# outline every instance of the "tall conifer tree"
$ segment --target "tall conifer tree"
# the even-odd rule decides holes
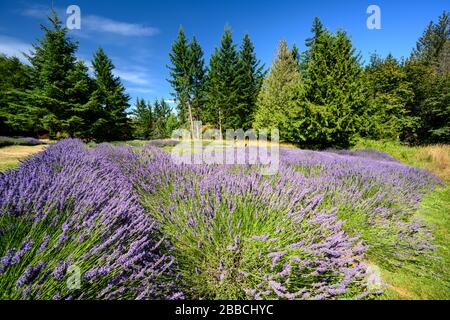
[[[239,128],[241,123],[241,118],[238,111],[240,87],[239,82],[239,57],[236,46],[233,42],[231,30],[226,26],[221,41],[221,46],[215,50],[210,60],[207,88],[207,109],[209,123],[210,122],[221,130],[235,128]]]
[[[300,83],[301,79],[298,68],[298,64],[294,57],[285,40],[280,40],[276,57],[273,62],[269,75],[264,81],[257,100],[257,107],[253,126],[257,129],[280,129],[280,139],[285,139],[289,122],[288,112],[295,93],[294,88]]]
[[[339,31],[334,35],[327,31],[321,31],[317,38],[313,41],[309,54],[305,84],[305,99],[308,103],[299,108],[300,115],[309,114],[308,121],[303,123],[304,141],[318,147],[346,147],[350,145],[353,135],[360,130],[363,124],[365,101],[365,96],[362,73],[362,69],[360,65],[360,56],[356,54],[351,42],[345,32]],[[300,106],[304,102],[300,101]]]
[[[173,94],[178,104],[180,119],[182,123],[188,123],[192,133],[198,137],[198,132],[194,132],[194,121],[200,120],[202,114],[205,70],[204,65],[203,52],[195,37],[190,45],[181,26],[180,28],[177,39],[172,45],[172,49],[170,54],[171,66],[168,66],[170,73],[170,79],[168,80],[174,90]]]
[[[43,115],[42,120],[43,126],[50,131],[51,136],[64,132],[69,135],[73,136],[74,132],[74,126],[80,125],[80,119],[76,114],[76,109],[85,103],[89,94],[89,79],[87,75],[87,69],[81,64],[77,60],[75,55],[78,45],[68,37],[67,30],[62,24],[54,10],[49,17],[50,26],[40,25],[45,35],[33,46],[34,49],[28,57],[33,68],[32,77],[33,89],[30,93],[30,97],[27,99],[35,110],[45,110],[38,112]]]
[[[147,103],[141,98],[137,98],[135,106],[132,112],[133,119],[134,125],[134,134],[136,137],[148,139],[152,138],[152,134],[154,127],[154,117],[151,103]]]
[[[237,111],[240,117],[239,122],[237,125],[240,128],[248,129],[252,127],[256,105],[257,97],[260,91],[265,74],[264,67],[257,58],[255,52],[253,44],[248,34],[245,34],[239,53],[239,70],[238,74],[239,78],[239,103],[237,107]]]
[[[95,53],[93,58],[92,65],[94,69],[95,89],[91,97],[89,109],[97,112],[99,116],[93,124],[93,136],[100,140],[111,140],[126,139],[130,134],[130,126],[126,111],[129,106],[129,96],[125,93],[125,89],[122,84],[119,77],[113,75],[114,66],[110,58],[105,53],[103,49],[99,48]]]

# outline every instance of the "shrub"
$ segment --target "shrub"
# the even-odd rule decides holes
[[[27,138],[13,138],[0,136],[0,147],[8,146],[13,145],[24,145],[31,146],[43,144],[47,144],[46,143],[37,139],[33,138],[25,137]]]
[[[272,176],[262,175],[259,165],[192,165],[176,164],[168,153],[149,145],[139,148],[101,144],[89,149],[79,140],[62,140],[23,162],[19,168],[0,175],[0,299],[152,299],[163,298],[232,299],[338,299],[371,297],[379,291],[369,287],[366,281],[368,262],[394,268],[407,262],[417,262],[417,256],[431,256],[433,247],[430,229],[415,214],[420,198],[441,181],[423,170],[404,165],[383,154],[370,150],[352,152],[338,151],[316,152],[281,147],[279,172]],[[72,266],[79,268],[81,274],[80,289],[69,288],[66,283],[73,280]]]
[[[171,283],[162,280],[172,272],[173,258],[160,252],[164,244],[154,220],[144,212],[133,189],[131,180],[114,161],[115,156],[133,155],[129,148],[114,149],[101,147],[89,151],[79,140],[64,140],[23,162],[18,170],[11,170],[0,176],[0,299],[58,299],[167,298],[175,292]],[[71,290],[65,282],[75,275],[67,274],[70,266],[77,266],[81,272],[81,288]]]

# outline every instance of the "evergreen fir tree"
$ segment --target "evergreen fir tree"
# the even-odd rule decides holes
[[[322,33],[326,31],[319,17],[316,16],[313,21],[311,29],[312,37],[305,40],[305,43],[308,48],[311,48]]]
[[[211,124],[217,126],[219,130],[235,128],[239,128],[241,123],[241,118],[238,111],[240,87],[239,82],[239,58],[236,46],[233,42],[231,30],[227,26],[223,34],[220,48],[216,48],[210,60],[207,88],[207,118]]]
[[[301,59],[301,55],[299,50],[297,46],[295,45],[297,44],[293,44],[291,52],[292,52],[293,57],[297,62],[299,65],[300,66]]]
[[[315,39],[309,52],[309,58],[305,84],[303,88],[298,88],[295,104],[289,110],[289,114],[292,124],[288,131],[290,139],[311,147],[323,148],[330,147],[347,147],[351,144],[353,136],[363,128],[365,117],[365,95],[363,83],[362,71],[359,61],[359,57],[356,53],[349,38],[344,32],[338,31],[335,36],[327,31],[322,31],[319,36]]]
[[[169,105],[162,99],[158,100],[156,99],[153,106],[154,122],[153,136],[156,138],[165,138],[170,135],[167,131],[167,122],[170,115],[171,114]]]
[[[182,123],[188,123],[192,133],[194,130],[194,121],[200,120],[202,114],[205,73],[203,52],[195,37],[191,43],[189,44],[182,28],[180,26],[178,37],[172,46],[172,50],[170,54],[171,66],[168,66],[171,78],[168,80],[174,91],[173,95],[178,104],[179,112],[179,116]]]
[[[74,122],[79,122],[79,118],[71,118],[75,115],[75,110],[86,101],[86,96],[89,96],[88,87],[89,87],[86,69],[78,63],[75,54],[77,47],[77,43],[71,40],[67,34],[67,29],[62,24],[54,10],[49,17],[50,26],[41,25],[41,29],[45,32],[43,38],[34,45],[34,51],[28,57],[32,66],[32,80],[33,88],[28,99],[34,109],[45,115],[43,118],[44,127],[49,130],[51,136],[55,136],[58,132],[63,135],[73,135],[73,130]],[[69,128],[71,132],[65,131]]]
[[[168,66],[170,73],[171,79],[168,80],[174,91],[173,95],[178,104],[179,114],[181,122],[188,122],[191,129],[193,118],[190,100],[190,90],[192,82],[191,75],[190,59],[189,44],[182,27],[180,27],[177,39],[173,44],[171,52],[169,54],[170,60],[173,66]]]
[[[206,73],[204,64],[203,51],[195,36],[189,46],[190,60],[190,67],[192,74],[191,104],[192,106],[193,120],[196,121],[202,120],[202,116],[205,97],[204,96],[205,87]]]
[[[255,114],[254,128],[259,129],[279,129],[281,139],[286,141],[289,122],[288,111],[291,106],[292,100],[295,96],[295,88],[300,84],[301,80],[297,62],[294,58],[292,53],[289,49],[286,41],[280,39],[277,55],[273,62],[270,73],[264,81],[260,92],[258,96],[256,113]]]
[[[312,26],[310,30],[312,34],[312,37],[308,38],[305,40],[305,44],[307,48],[307,50],[300,55],[299,62],[301,72],[303,77],[307,77],[307,70],[310,58],[310,52],[312,47],[322,33],[326,31],[326,30],[321,21],[319,17],[316,16],[313,21]]]
[[[406,64],[405,69],[407,74],[408,80],[411,84],[415,96],[407,106],[407,110],[412,117],[416,120],[413,127],[403,133],[403,138],[409,142],[414,143],[435,143],[440,142],[446,143],[450,142],[449,124],[448,87],[450,72],[449,58],[450,54],[450,18],[448,12],[444,12],[439,18],[437,23],[430,22],[422,37],[418,39],[416,47]]]
[[[428,26],[422,35],[417,42],[416,47],[413,51],[412,58],[417,61],[421,62],[427,65],[429,65],[436,61],[439,56],[441,52],[444,48],[450,37],[450,13],[445,11],[438,19],[438,23],[430,22]]]
[[[39,125],[39,120],[38,115],[27,102],[27,91],[31,89],[31,80],[30,78],[31,68],[23,63],[16,57],[9,58],[4,55],[0,54],[0,84],[0,135],[24,135],[31,136],[35,134],[35,130]]]
[[[95,118],[95,114],[92,114],[90,109],[89,100],[90,96],[94,89],[94,81],[87,75],[88,68],[83,61],[77,61],[75,67],[68,75],[68,79],[74,83],[73,87],[68,89],[67,93],[70,97],[68,101],[72,107],[71,116],[66,121],[62,123],[62,130],[72,137],[90,138],[90,129],[89,125],[92,123],[91,119]]]
[[[372,55],[370,63],[365,69],[364,76],[368,94],[367,113],[368,118],[367,125],[362,128],[366,131],[361,133],[375,139],[389,139],[398,140],[402,132],[411,125],[413,119],[406,113],[406,104],[410,102],[413,96],[411,85],[407,80],[407,75],[402,65],[390,54],[384,60],[376,55]]]
[[[237,111],[240,118],[237,127],[245,129],[248,129],[252,127],[257,98],[260,91],[265,74],[263,69],[264,67],[256,57],[253,44],[248,34],[245,34],[239,53],[239,96],[238,94],[239,102],[237,107]]]
[[[95,121],[92,126],[94,138],[98,140],[113,140],[126,139],[130,134],[130,126],[126,111],[129,106],[129,96],[125,93],[125,89],[121,83],[120,78],[113,75],[114,66],[110,58],[105,53],[101,47],[95,52],[92,64],[94,69],[95,85],[95,89],[89,102],[89,110],[98,113],[99,117]]]
[[[134,127],[134,136],[140,138],[149,139],[153,137],[154,123],[154,117],[151,103],[147,104],[143,99],[137,98],[135,106],[132,112]]]

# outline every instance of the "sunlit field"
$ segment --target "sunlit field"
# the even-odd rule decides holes
[[[115,305],[129,316],[141,306],[147,312],[162,312],[164,319],[222,318],[283,319],[312,307],[314,314],[338,313],[340,304],[352,309],[344,314],[384,313],[379,300],[450,300],[450,13],[443,0],[366,2],[360,1],[255,1],[227,0],[203,1],[95,1],[38,0],[30,1],[2,1],[0,13],[0,304],[6,306],[9,300],[17,318],[17,311],[38,309],[17,307],[18,300],[89,300],[86,304],[101,304],[114,313]],[[122,307],[117,300],[152,300],[129,308]],[[405,311],[415,312],[409,303]]]
[[[176,165],[164,143],[118,143],[87,146],[78,140],[63,140],[28,158],[0,175],[1,282],[1,299],[19,298],[47,299],[54,298],[113,299],[117,298],[258,299],[448,299],[449,241],[449,189],[440,178],[424,170],[408,166],[388,154],[369,149],[350,151],[312,151],[280,147],[280,171],[275,176],[263,176],[255,165]],[[18,158],[39,150],[24,146],[0,148],[2,154],[14,153]],[[73,271],[70,266],[81,272],[81,288],[76,290],[68,289],[66,283]],[[436,148],[422,148],[414,152],[428,152]],[[7,165],[13,167],[13,159]]]

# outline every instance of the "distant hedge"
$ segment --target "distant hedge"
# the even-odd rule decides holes
[[[35,146],[36,145],[46,144],[46,143],[40,140],[33,138],[29,137],[19,138],[15,138],[0,136],[0,147],[15,145]]]

